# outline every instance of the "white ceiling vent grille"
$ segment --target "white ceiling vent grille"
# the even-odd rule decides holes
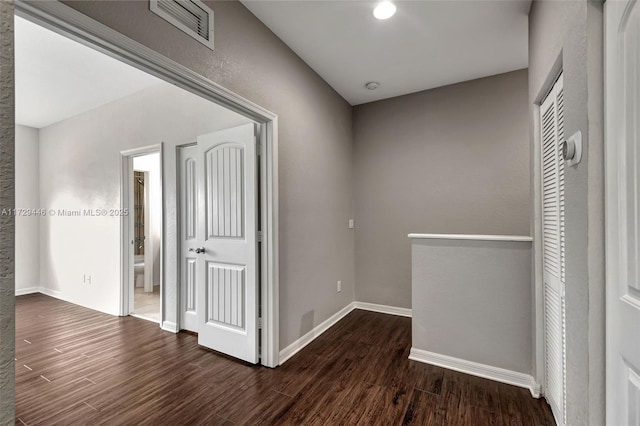
[[[214,12],[199,0],[150,0],[150,10],[213,50],[214,48],[213,26],[214,20]]]

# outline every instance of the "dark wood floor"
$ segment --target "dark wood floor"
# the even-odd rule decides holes
[[[226,425],[236,424],[343,425],[359,424],[485,425],[554,425],[550,409],[543,399],[534,400],[526,390],[407,360],[410,344],[410,319],[355,310],[282,366],[274,369],[246,365],[197,346],[197,337],[186,333],[174,334],[161,331],[156,324],[131,317],[117,318],[38,294],[16,297],[16,382],[17,425],[107,424],[111,425],[134,424],[174,425],[189,424]]]

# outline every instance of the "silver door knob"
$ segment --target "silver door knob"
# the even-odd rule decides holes
[[[205,248],[203,247],[199,247],[201,248],[196,248],[195,251],[196,254],[201,254],[205,252]]]

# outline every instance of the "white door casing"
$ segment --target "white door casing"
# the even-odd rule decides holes
[[[179,173],[180,211],[180,260],[181,264],[180,271],[180,296],[181,328],[194,332],[198,332],[196,274],[197,262],[197,256],[194,250],[198,247],[197,232],[198,207],[197,202],[198,197],[197,186],[197,163],[198,149],[196,145],[178,148]]]
[[[606,270],[606,417],[608,425],[640,425],[640,7],[636,1],[622,0],[605,2],[605,138]]]
[[[198,137],[197,177],[198,211],[197,241],[202,245],[193,251],[205,250],[196,256],[197,308],[199,344],[252,363],[258,363],[258,278],[257,263],[258,243],[256,141],[254,124],[248,124]]]
[[[559,425],[566,424],[566,338],[565,315],[565,252],[564,199],[564,163],[560,147],[564,139],[564,103],[563,78],[561,74],[540,107],[542,176],[543,274],[544,326],[545,396]]]

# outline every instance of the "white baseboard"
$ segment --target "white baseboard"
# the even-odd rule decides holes
[[[62,292],[44,287],[39,287],[39,292],[48,296],[56,298],[70,303],[75,303],[63,296]]]
[[[282,350],[279,355],[279,364],[281,365],[309,344],[315,339],[355,309],[358,309],[407,317],[411,317],[411,309],[354,301],[320,324]]]
[[[161,328],[162,330],[174,333],[178,333],[178,327],[176,323],[174,322],[168,321],[164,321],[162,324]]]
[[[412,317],[412,310],[408,308],[403,308],[385,305],[376,304],[364,302],[359,302],[355,302],[355,308],[369,311],[407,317]]]
[[[72,304],[91,309],[95,311],[114,316],[119,316],[118,313],[111,312],[98,308],[100,307],[89,306],[83,303],[79,303],[79,302],[68,297],[66,297],[64,293],[56,290],[50,289],[46,287],[41,286],[37,287],[37,291],[32,292],[35,293],[37,292]]]
[[[323,333],[351,312],[355,307],[355,302],[352,302],[346,306],[323,322],[282,350],[279,352],[279,364],[282,365],[289,359]]]
[[[29,287],[27,288],[16,289],[15,292],[15,296],[19,296],[28,294],[39,293],[40,291],[40,287]]]
[[[540,398],[540,386],[531,375],[504,369],[461,359],[449,356],[418,349],[412,347],[410,353],[409,359],[434,365],[492,380],[524,388],[529,389],[534,398]]]

